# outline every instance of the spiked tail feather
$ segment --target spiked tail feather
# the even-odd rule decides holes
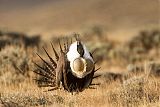
[[[54,47],[53,46],[52,42],[51,44],[52,48],[55,55],[57,62],[59,60],[59,56]]]
[[[52,64],[52,67],[55,68],[57,67],[57,65],[55,61],[53,60],[44,47],[43,48],[44,50],[50,60]]]
[[[43,73],[47,73],[49,75],[55,76],[56,74],[54,72],[50,71],[51,70],[47,68],[49,67],[43,68],[45,67],[42,67],[36,63],[34,61],[33,63],[39,68],[39,70],[40,68]]]

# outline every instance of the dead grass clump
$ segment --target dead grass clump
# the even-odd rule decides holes
[[[62,104],[64,103],[64,99],[61,97],[56,95],[40,94],[39,95],[28,93],[30,94],[24,93],[20,93],[16,92],[18,93],[1,93],[0,100],[1,98],[2,105],[12,105],[16,107],[23,106],[21,107],[35,106],[39,106],[43,105],[44,106],[48,106],[54,104]],[[9,107],[11,106],[6,106]]]
[[[152,62],[149,64],[150,71],[150,75],[157,76],[155,77],[160,77],[160,63]]]
[[[126,43],[125,42],[125,46],[126,46],[124,50],[126,50],[126,54],[127,52],[129,56],[130,54],[130,57],[129,58],[132,63],[139,62],[141,62],[145,60],[146,59],[152,60],[156,57],[153,56],[155,56],[159,57],[160,39],[160,31],[158,30],[155,30],[151,31],[141,31],[138,36],[133,37],[131,40]],[[146,54],[147,53],[149,54]]]
[[[29,54],[25,48],[23,47],[16,46],[12,45],[13,46],[7,46],[0,51],[0,75],[1,79],[0,77],[0,82],[5,83],[18,83],[22,81],[27,77],[29,77],[29,71],[32,70],[33,65],[34,66],[32,62],[32,57],[33,57],[31,53],[30,52],[30,56]]]
[[[82,35],[85,35],[81,38],[86,38],[84,40],[88,41],[92,39],[93,40],[99,41],[97,40],[102,41],[108,40],[107,39],[107,38],[104,32],[104,30],[102,26],[98,25],[90,25],[92,26],[85,27],[84,31],[83,29]]]
[[[138,64],[129,64],[127,67],[127,69],[130,74],[134,74],[138,75],[146,73],[149,75],[147,76],[152,76],[159,77],[160,75],[160,63],[158,62],[152,61],[147,64],[146,65],[146,70],[144,66],[145,65],[140,64],[142,65]]]
[[[158,30],[154,30],[152,31],[141,31],[138,36],[135,37],[131,39],[128,43],[128,44],[130,51],[135,52],[137,53],[150,51],[150,49],[155,48],[159,48],[160,46],[160,31]]]
[[[122,80],[125,80],[127,77],[128,76],[124,73],[125,74],[119,73],[107,72],[102,74],[101,74],[99,78],[101,79],[103,83],[113,83],[111,82],[115,81],[120,83],[124,81]]]
[[[127,67],[127,69],[128,73],[133,74],[140,74],[144,73],[144,66],[137,64],[129,64]]]
[[[41,41],[41,39],[39,35],[31,36],[29,36],[25,34],[17,32],[1,32],[0,41],[0,50],[6,46],[9,45],[13,45],[24,46],[25,48],[30,47],[38,47]]]
[[[110,101],[113,103],[117,104],[121,104],[121,106],[126,106],[128,107],[132,105],[138,105],[141,100],[143,96],[143,89],[142,89],[144,84],[141,78],[135,78],[128,80],[123,83],[121,87],[115,91],[115,89],[112,93],[111,91],[111,96],[109,97],[111,97]]]
[[[97,42],[96,44],[92,42],[88,42],[88,44],[87,44],[91,51],[91,52],[95,52],[93,54],[93,56],[95,60],[99,60],[98,64],[99,63],[101,63],[103,61],[108,60],[112,58],[112,54],[109,53],[113,50],[111,49],[114,49],[114,43],[109,41],[110,42]]]
[[[109,102],[114,105],[126,107],[133,107],[146,104],[146,103],[149,104],[157,102],[160,100],[159,98],[160,94],[159,95],[160,89],[159,91],[158,87],[160,84],[159,79],[153,80],[153,78],[146,79],[146,78],[142,76],[143,77],[134,77],[130,79],[125,81],[118,89],[112,91],[109,96]]]

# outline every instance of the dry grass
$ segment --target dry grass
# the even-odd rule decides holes
[[[102,84],[95,89],[91,90],[92,89],[88,89],[80,93],[72,95],[70,93],[63,91],[65,90],[60,90],[49,92],[42,92],[46,89],[41,89],[36,86],[37,85],[32,82],[34,81],[27,81],[23,82],[18,85],[9,85],[11,86],[5,85],[0,85],[5,88],[0,90],[0,99],[5,103],[13,103],[18,105],[19,106],[59,106],[74,107],[88,106],[86,107],[93,106],[102,106],[100,107],[107,106],[113,107],[116,106],[121,107],[146,106],[151,107],[156,105],[158,107],[160,103],[160,88],[159,90],[160,84],[160,80],[159,78],[151,77],[148,78],[140,76],[141,77],[135,76],[137,77],[133,77],[128,80],[124,81],[124,83],[121,83],[117,81],[111,81],[110,83],[106,83],[102,82]]]
[[[149,35],[147,36],[138,35],[138,36],[125,43],[121,43],[116,41],[112,41],[101,35],[106,38],[98,41],[95,40],[99,36],[96,32],[92,39],[93,40],[87,40],[85,41],[92,51],[96,48],[99,52],[94,54],[95,58],[101,59],[97,66],[101,66],[103,68],[95,75],[102,75],[93,81],[93,83],[101,83],[97,86],[94,85],[95,89],[87,89],[80,93],[74,93],[73,95],[63,90],[59,90],[48,92],[43,92],[49,88],[39,88],[33,79],[37,76],[31,72],[35,69],[35,65],[33,65],[32,60],[40,62],[35,55],[35,51],[43,55],[42,49],[39,49],[40,44],[45,42],[40,40],[41,42],[34,46],[32,45],[28,45],[24,46],[23,42],[20,42],[20,44],[6,42],[12,38],[5,39],[5,45],[1,45],[0,56],[0,94],[0,106],[5,107],[43,106],[51,107],[53,106],[64,107],[79,107],[84,106],[88,107],[92,106],[109,107],[138,107],[159,107],[160,103],[160,76],[159,78],[160,70],[160,64],[158,59],[160,55],[159,56],[159,51],[155,51],[159,48],[159,42],[156,41],[160,39],[154,39],[152,32],[148,32]],[[140,48],[143,50],[139,52],[136,48]],[[0,38],[4,38],[5,36],[1,34]],[[98,43],[93,46],[93,44],[95,41]],[[160,37],[158,32],[156,38]],[[17,40],[22,41],[26,41],[21,39],[17,39]],[[82,40],[86,37],[82,35]],[[133,44],[133,49],[129,47]],[[133,61],[129,59],[135,57]],[[145,54],[147,51],[149,54]],[[126,44],[131,44],[127,46]],[[13,40],[16,40],[14,37]],[[137,45],[135,45],[135,41]],[[137,55],[140,57],[136,57]],[[50,50],[50,48],[47,49]]]
[[[66,107],[121,107],[160,107],[160,41],[159,18],[159,0],[123,0],[119,1],[107,0],[90,0],[86,1],[82,0],[81,1],[69,0],[52,1],[48,0],[44,1],[40,0],[31,1],[33,0],[22,1],[20,0],[8,1],[2,0],[0,3],[0,107]],[[96,89],[87,89],[80,93],[74,93],[73,95],[63,90],[60,90],[45,92],[48,88],[39,88],[33,79],[37,76],[33,72],[35,66],[32,62],[42,63],[34,53],[38,53],[46,59],[43,49],[41,49],[42,45],[48,50],[52,57],[54,56],[49,42],[53,42],[55,47],[57,43],[57,39],[65,35],[59,36],[58,35],[71,33],[69,32],[80,32],[82,41],[87,45],[91,51],[96,50],[94,54],[95,60],[100,59],[97,66],[102,68],[95,74],[101,76],[93,80],[93,83],[100,83],[100,85],[94,86]],[[9,32],[11,31],[17,31],[15,32]]]

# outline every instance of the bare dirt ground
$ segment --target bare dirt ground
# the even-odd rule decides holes
[[[63,107],[82,107],[80,106],[92,107],[96,106],[105,107],[159,107],[160,103],[160,10],[159,6],[160,4],[158,0],[123,0],[119,1],[105,0],[91,0],[85,1],[63,0],[55,1],[45,0],[47,1],[40,0],[30,1],[32,0],[24,1],[18,0],[12,1],[2,0],[0,3],[0,107],[26,107],[30,106]],[[54,59],[53,52],[50,45],[51,41],[56,48],[58,37],[62,40],[64,36],[71,37],[73,32],[80,33],[81,40],[86,44],[90,51],[96,50],[93,56],[95,60],[99,60],[96,66],[102,68],[94,75],[101,75],[100,77],[93,80],[93,83],[100,83],[100,85],[92,86],[96,89],[87,89],[80,93],[71,94],[63,90],[59,90],[47,92],[43,92],[49,88],[40,88],[33,79],[38,76],[32,72],[36,67],[32,62],[42,63],[36,54],[37,52],[47,60],[48,60],[42,48],[43,45],[49,52]]]

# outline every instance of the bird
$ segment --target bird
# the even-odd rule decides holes
[[[84,44],[79,40],[78,40],[72,44],[71,45],[68,52],[67,53],[67,58],[70,63],[70,67],[72,71],[73,75],[79,78],[83,78],[84,77],[88,74],[91,73],[94,68],[95,67],[93,58],[91,54],[89,52]]]
[[[98,77],[99,76],[94,76],[95,72],[99,70],[101,68],[95,69],[95,65],[96,63],[94,60],[92,53],[88,51],[88,50],[84,43],[80,40],[79,35],[80,34],[75,34],[75,42],[72,42],[72,38],[69,44],[69,39],[66,39],[66,43],[65,41],[62,48],[62,46],[59,39],[59,46],[60,50],[59,55],[57,52],[54,47],[52,43],[51,44],[55,57],[56,60],[52,60],[54,59],[52,58],[44,47],[43,48],[50,61],[50,63],[45,60],[38,54],[37,54],[42,61],[44,66],[40,66],[40,65],[34,62],[34,63],[37,67],[38,68],[34,70],[35,73],[41,76],[41,78],[37,78],[35,79],[37,83],[38,83],[40,87],[52,87],[52,88],[47,90],[47,91],[51,91],[59,89],[63,89],[67,91],[72,93],[75,92],[82,92],[83,90],[93,88],[92,85],[98,85],[96,84],[92,84],[92,81],[93,79]]]

